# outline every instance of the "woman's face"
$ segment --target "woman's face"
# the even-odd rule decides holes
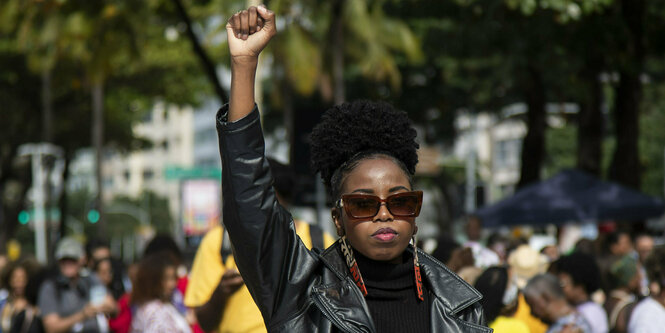
[[[164,272],[162,283],[164,294],[162,295],[164,300],[170,300],[172,294],[177,285],[176,267],[172,266],[167,266]]]
[[[397,263],[401,262],[401,256],[415,231],[415,218],[396,217],[391,214],[384,203],[376,215],[370,218],[358,219],[348,216],[344,210],[337,207],[333,208],[334,220],[339,235],[346,235],[348,241],[352,247],[370,259]],[[386,157],[362,160],[346,177],[342,186],[342,194],[368,194],[375,195],[383,199],[394,194],[411,191],[409,179],[402,169],[390,159]]]
[[[28,278],[27,273],[22,267],[18,267],[13,271],[9,282],[11,290],[15,296],[23,296],[25,293],[25,286],[26,288]]]
[[[112,281],[113,275],[111,263],[109,260],[104,260],[100,262],[99,261],[96,272],[97,276],[102,284],[106,286],[110,285]]]

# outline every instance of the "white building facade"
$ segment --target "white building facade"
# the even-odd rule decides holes
[[[137,124],[132,128],[135,136],[143,138],[152,145],[148,148],[130,152],[126,154],[115,153],[105,158],[102,170],[104,183],[103,194],[104,201],[108,202],[117,196],[139,197],[143,191],[150,191],[164,197],[168,198],[172,217],[178,221],[180,209],[180,191],[178,182],[168,181],[165,176],[165,168],[172,167],[191,168],[194,163],[194,112],[191,107],[181,107],[161,102],[156,102],[145,120]]]
[[[449,157],[461,161],[467,161],[469,149],[474,152],[477,180],[478,184],[484,187],[484,203],[491,203],[499,200],[513,193],[520,177],[522,142],[527,133],[527,127],[523,119],[527,111],[525,103],[517,103],[505,107],[499,112],[484,112],[474,113],[461,111],[456,120],[456,128],[459,134]],[[549,103],[546,107],[548,127],[562,127],[564,123],[560,114],[578,113],[578,105],[566,103],[561,104]]]

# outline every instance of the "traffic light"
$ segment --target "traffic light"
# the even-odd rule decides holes
[[[18,215],[18,219],[19,223],[23,225],[27,224],[30,220],[30,215],[27,211],[23,210],[21,211],[20,211]]]
[[[98,210],[94,209],[90,209],[87,215],[87,217],[88,221],[93,224],[94,224],[98,222],[100,218],[100,214]]]

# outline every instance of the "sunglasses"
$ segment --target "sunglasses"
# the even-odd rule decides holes
[[[369,218],[377,215],[383,203],[385,203],[387,208],[392,215],[398,217],[417,217],[420,211],[423,193],[422,191],[413,191],[409,192],[403,192],[391,195],[384,199],[374,195],[362,194],[346,194],[342,195],[337,204],[339,207],[343,207],[348,216],[355,218]]]

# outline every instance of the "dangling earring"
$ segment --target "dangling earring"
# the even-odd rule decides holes
[[[416,289],[418,298],[420,301],[424,301],[424,295],[420,269],[416,244],[416,237],[415,232],[412,237],[414,254],[414,269]]]
[[[364,296],[367,296],[368,293],[361,275],[356,261],[352,251],[351,247],[349,247],[346,241],[346,237],[344,234],[339,240],[339,241],[343,255],[344,255],[347,266],[356,284]]]

